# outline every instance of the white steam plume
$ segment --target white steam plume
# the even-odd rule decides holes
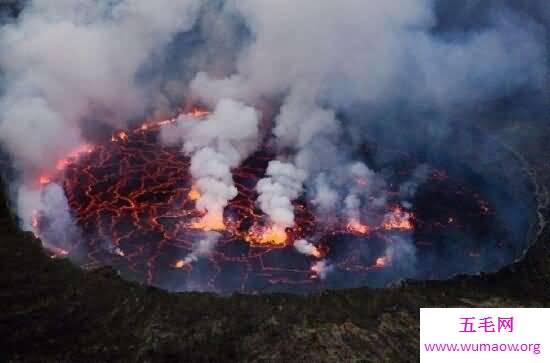
[[[293,245],[294,247],[299,253],[311,256],[319,257],[320,253],[318,249],[311,243],[306,240],[302,239],[300,239],[295,241]]]
[[[68,252],[79,241],[80,237],[79,229],[74,222],[70,213],[70,208],[66,197],[62,187],[54,183],[50,183],[43,190],[30,189],[22,185],[18,191],[18,196],[19,216],[22,221],[22,229],[41,234],[40,237],[44,237],[44,241],[55,241],[56,248],[60,248]],[[35,229],[36,218],[40,218],[41,224],[40,232]]]
[[[148,0],[96,1],[72,0],[35,0],[26,2],[22,12],[17,19],[0,27],[0,63],[2,92],[0,98],[0,142],[3,148],[10,153],[16,167],[22,176],[15,189],[19,190],[16,207],[23,220],[24,228],[29,229],[29,205],[42,214],[48,222],[40,231],[45,240],[55,241],[57,246],[65,246],[77,231],[61,187],[48,186],[41,195],[31,179],[44,170],[51,170],[57,161],[82,144],[82,127],[97,119],[117,127],[123,127],[129,118],[142,115],[145,110],[157,101],[150,95],[157,95],[155,81],[138,80],[140,71],[152,61],[178,32],[189,30],[195,23],[201,0],[187,0],[179,1],[163,0],[152,2]]]
[[[292,164],[274,160],[269,163],[266,173],[267,177],[260,180],[257,184],[256,188],[259,194],[258,199],[259,205],[263,212],[269,216],[270,220],[276,229],[281,230],[294,225],[294,207],[291,202],[298,197],[302,191],[302,185],[306,175],[304,171],[297,168]]]
[[[190,170],[200,195],[196,203],[197,209],[207,213],[203,220],[205,229],[223,229],[223,210],[229,201],[237,195],[237,190],[233,181],[231,170],[237,166],[256,149],[259,137],[258,123],[259,115],[256,110],[239,102],[228,99],[221,99],[212,113],[206,119],[198,121],[186,116],[180,116],[177,121],[177,128],[166,128],[160,136],[172,143],[174,138],[173,134],[178,133],[183,142],[183,151],[192,157]]]
[[[324,171],[317,175],[309,190],[313,206],[315,207],[319,217],[326,223],[336,222],[338,217],[342,218],[349,224],[360,225],[362,210],[376,212],[386,206],[386,198],[387,186],[382,176],[369,169],[363,162],[354,162],[353,163],[336,166],[331,170]]]
[[[185,142],[185,152],[192,156],[191,171],[202,194],[196,206],[219,219],[228,200],[236,195],[230,171],[257,146],[258,139],[257,120],[244,104],[255,105],[258,100],[282,101],[273,131],[274,142],[290,172],[279,178],[279,160],[270,164],[272,174],[258,184],[262,210],[286,227],[294,223],[292,201],[305,189],[319,209],[328,214],[341,206],[346,196],[359,199],[361,210],[385,204],[384,196],[377,193],[379,176],[368,175],[369,187],[357,189],[349,172],[341,168],[352,163],[356,145],[364,140],[363,130],[373,109],[391,110],[405,103],[413,110],[445,111],[449,108],[488,101],[519,91],[542,88],[547,74],[545,32],[538,25],[504,11],[493,16],[486,27],[445,37],[435,34],[434,1],[331,0],[227,0],[220,11],[209,13],[216,23],[200,20],[201,27],[212,34],[201,34],[208,44],[202,45],[203,52],[189,64],[200,70],[189,87],[194,95],[217,109],[226,104],[224,112],[216,112],[199,127],[192,121],[180,119],[177,130]],[[0,101],[0,141],[11,155],[20,170],[31,173],[47,167],[81,143],[82,125],[95,118],[119,126],[128,118],[139,116],[161,97],[159,88],[177,88],[174,94],[185,95],[176,79],[144,79],[143,73],[159,59],[176,34],[190,30],[195,25],[203,0],[128,0],[106,1],[65,0],[29,0],[19,18],[0,27],[1,96]],[[245,48],[234,50],[229,45],[223,50],[236,55],[217,58],[235,60],[234,64],[208,69],[201,56],[216,58],[216,44],[231,43]],[[350,122],[340,112],[353,110],[359,105],[366,115]],[[416,188],[412,183],[400,189],[403,198],[410,198]],[[191,46],[176,50],[176,58],[186,59]],[[21,200],[20,215],[27,215],[27,205],[35,203]],[[40,198],[36,192],[28,191],[29,199]],[[232,26],[241,18],[244,26]],[[211,29],[227,29],[231,34]],[[384,126],[391,132],[391,124]]]
[[[0,100],[0,140],[12,155],[19,166],[25,170],[48,167],[70,150],[81,143],[80,126],[90,117],[100,117],[103,121],[120,126],[129,118],[141,114],[152,101],[149,97],[153,84],[140,84],[137,80],[138,73],[172,38],[178,32],[187,30],[194,24],[200,4],[199,0],[170,1],[124,0],[115,2],[72,0],[41,0],[27,2],[17,21],[4,25],[0,29],[0,55],[0,68],[6,75],[5,93]]]
[[[438,36],[431,32],[436,20],[432,1],[414,0],[397,3],[384,1],[345,0],[336,2],[327,0],[281,1],[235,0],[229,2],[226,11],[242,16],[252,35],[250,45],[240,53],[234,73],[221,77],[200,72],[190,86],[194,93],[211,104],[223,96],[253,102],[264,97],[282,98],[283,102],[273,132],[277,144],[286,155],[293,153],[288,161],[306,172],[306,188],[316,184],[328,191],[329,184],[317,181],[320,174],[325,174],[325,180],[337,178],[335,166],[348,162],[352,145],[344,137],[348,130],[348,137],[361,140],[362,120],[345,124],[335,111],[350,109],[356,105],[382,107],[405,103],[444,111],[455,105],[492,100],[506,90],[520,89],[525,86],[540,88],[544,81],[545,65],[542,31],[532,24],[525,24],[512,16],[496,15],[489,27],[451,39]],[[322,206],[324,201],[320,196],[316,201]]]
[[[201,257],[209,256],[213,251],[216,246],[221,234],[213,231],[206,232],[206,237],[197,242],[193,243],[191,252],[183,259],[183,264],[188,264],[196,261]]]
[[[248,98],[283,94],[297,88],[308,88],[317,100],[334,108],[361,103],[372,104],[405,99],[413,99],[421,104],[449,105],[460,101],[488,99],[508,88],[532,83],[541,84],[544,80],[544,32],[535,25],[503,11],[491,17],[490,26],[454,39],[446,39],[433,34],[432,29],[436,22],[433,0],[414,0],[397,3],[380,0],[371,1],[355,0],[332,1],[328,0],[281,1],[232,0],[226,8],[228,12],[242,16],[252,35],[251,45],[240,54],[236,72],[219,81],[203,73],[199,74],[192,86],[196,93],[212,100],[225,96]]]
[[[327,260],[323,259],[324,260],[317,261],[311,268],[312,271],[317,274],[318,277],[322,280],[326,279],[329,273],[330,273],[334,270],[334,266],[330,264]]]
[[[257,188],[259,195],[258,200],[263,211],[270,217],[276,228],[281,229],[293,226],[294,220],[292,201],[301,194],[304,183],[310,175],[325,171],[337,165],[338,157],[337,146],[332,142],[337,140],[340,129],[333,111],[314,106],[310,89],[300,87],[290,93],[276,120],[276,125],[273,131],[279,148],[290,148],[296,151],[292,161],[285,163],[276,160],[269,163],[265,178],[259,181]]]
[[[421,164],[416,168],[411,177],[408,181],[402,184],[399,189],[399,194],[402,201],[401,203],[404,207],[409,208],[412,206],[412,200],[416,193],[419,186],[428,179],[430,171],[430,167],[425,164]]]
[[[358,196],[354,194],[349,194],[344,200],[344,207],[345,213],[348,223],[356,224],[360,224],[360,210],[361,202]]]

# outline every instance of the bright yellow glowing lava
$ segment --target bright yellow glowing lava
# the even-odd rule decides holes
[[[376,261],[375,266],[381,268],[386,266],[389,261],[388,257],[384,256],[377,258]]]
[[[125,131],[119,131],[114,135],[112,136],[111,141],[115,142],[120,141],[127,141],[129,136],[128,135]]]
[[[212,213],[208,213],[200,219],[192,223],[191,227],[196,229],[200,229],[206,231],[220,231],[225,230],[225,226],[223,220],[223,216]]]
[[[75,160],[85,153],[90,153],[94,150],[94,146],[90,144],[83,144],[66,154],[64,158],[57,160],[56,165],[56,169],[59,171],[63,171],[69,163]],[[42,186],[51,183],[52,179],[49,175],[51,173],[46,173],[38,177],[38,183]]]
[[[312,255],[317,258],[320,258],[322,256],[320,251],[315,246],[313,252],[312,250]]]
[[[353,233],[364,234],[368,234],[370,230],[368,225],[364,224],[363,224],[357,220],[351,220],[347,225],[347,230]]]
[[[189,111],[184,113],[185,115],[193,117],[200,118],[208,116],[211,113],[207,110],[199,107],[194,107]]]
[[[403,230],[412,230],[413,228],[412,222],[410,221],[412,214],[402,210],[397,206],[390,214],[386,215],[382,224],[382,228],[388,230],[398,229]]]
[[[50,183],[51,181],[49,177],[47,176],[40,176],[39,179],[39,184],[41,185],[45,185]]]
[[[91,153],[94,149],[93,145],[87,144],[83,144],[76,148],[66,155],[66,157],[57,161],[56,166],[56,170],[60,171],[64,170],[68,164],[72,161],[73,161],[79,157],[83,154],[87,153]]]
[[[171,124],[175,124],[179,117],[174,117],[172,118],[166,119],[158,121],[145,121],[141,126],[134,130],[134,132],[139,131],[144,131],[148,130],[152,128],[159,128],[166,125]],[[198,107],[193,107],[190,111],[186,111],[179,114],[178,116],[182,115],[194,118],[200,119],[204,118],[211,113],[206,109]]]
[[[246,240],[252,244],[263,245],[267,245],[284,246],[287,240],[287,236],[286,231],[282,228],[277,226],[273,226],[268,228],[259,230],[252,228]]]
[[[284,244],[287,238],[286,232],[284,230],[273,228],[262,234],[261,242],[264,243]]]
[[[189,192],[188,195],[189,200],[194,201],[199,199],[201,195],[199,191],[193,186]]]

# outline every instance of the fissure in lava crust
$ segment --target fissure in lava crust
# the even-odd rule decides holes
[[[224,229],[220,230],[216,246],[207,254],[194,254],[198,241],[208,237],[208,226],[197,223],[203,215],[194,207],[198,195],[189,172],[190,160],[179,147],[165,146],[158,141],[159,128],[164,124],[145,125],[131,132],[118,131],[110,141],[82,148],[73,155],[59,163],[57,174],[41,177],[40,183],[46,185],[54,181],[62,184],[82,237],[70,242],[70,249],[40,232],[47,230],[48,219],[37,214],[34,225],[46,245],[57,255],[70,255],[86,269],[110,264],[128,278],[171,290],[210,290],[222,292],[241,291],[279,291],[304,292],[323,287],[381,286],[404,277],[429,278],[444,278],[454,273],[486,270],[507,263],[517,255],[517,249],[509,239],[506,225],[500,221],[494,208],[483,197],[462,171],[455,176],[442,169],[432,169],[431,174],[418,190],[413,206],[405,208],[397,198],[399,183],[412,173],[419,162],[412,156],[404,154],[400,164],[393,166],[386,210],[371,223],[336,221],[327,223],[316,218],[305,196],[294,202],[296,223],[283,242],[266,239],[267,219],[256,205],[255,185],[264,174],[273,153],[265,147],[255,153],[232,173],[239,193],[224,210]],[[308,239],[313,251],[309,254],[298,253],[292,244],[299,239]]]

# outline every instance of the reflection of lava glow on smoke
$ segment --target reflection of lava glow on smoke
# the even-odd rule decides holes
[[[49,177],[45,175],[43,175],[39,177],[39,184],[41,185],[45,185],[50,183],[51,181]]]
[[[180,269],[184,267],[185,265],[185,261],[183,260],[179,260],[174,264],[174,268]]]
[[[376,259],[376,264],[375,262],[376,267],[380,267],[381,268],[386,266],[389,262],[389,258],[385,256],[383,256]]]
[[[129,136],[128,135],[125,131],[118,131],[111,137],[111,141],[114,142],[123,141],[127,141]]]
[[[312,252],[312,256],[313,256],[317,258],[321,258],[322,256],[322,254],[320,250],[315,247],[314,246],[314,250]]]
[[[282,290],[292,290],[292,286],[323,286],[328,269],[340,272],[344,277],[377,274],[399,264],[387,251],[394,243],[394,235],[409,238],[416,232],[420,237],[416,244],[417,248],[431,248],[432,243],[421,236],[447,226],[458,229],[460,216],[442,213],[421,219],[409,209],[400,206],[398,200],[391,200],[389,206],[376,218],[342,220],[325,225],[314,216],[307,201],[302,197],[294,201],[296,225],[291,228],[281,229],[271,225],[256,204],[255,183],[264,176],[267,164],[274,154],[267,148],[260,149],[232,172],[238,194],[220,215],[198,211],[194,205],[201,195],[189,173],[190,160],[178,147],[161,145],[157,139],[160,127],[176,122],[172,119],[147,122],[130,131],[115,131],[110,142],[83,145],[58,162],[56,173],[45,173],[38,178],[41,186],[55,181],[62,183],[78,225],[83,231],[83,241],[75,241],[73,249],[82,246],[88,255],[79,263],[88,268],[111,264],[127,277],[170,289],[184,289],[192,286],[223,291],[256,291],[285,286]],[[213,250],[193,258],[187,258],[207,231],[216,231],[221,235]],[[474,217],[491,218],[493,214],[487,202],[479,198],[479,194],[462,190],[460,195],[470,197]],[[449,178],[445,171],[435,170],[429,183],[445,186]],[[65,256],[71,252],[55,245],[55,241],[44,241],[46,247],[56,255]],[[297,239],[308,239],[308,254],[299,253],[292,246]],[[196,107],[186,115],[198,122],[209,113]],[[31,225],[39,235],[42,224],[41,216],[35,214]],[[368,180],[356,179],[357,186],[368,187]],[[466,255],[479,259],[479,252],[471,250]]]
[[[188,194],[188,196],[189,200],[194,201],[198,200],[200,197],[200,192],[197,190],[195,186],[193,186]]]
[[[56,162],[56,170],[59,172],[64,170],[69,164],[78,160],[81,156],[85,154],[89,154],[93,152],[94,148],[91,144],[83,144],[68,153],[65,157],[61,159]],[[52,179],[50,175],[45,173],[45,174],[39,176],[38,181],[40,185],[45,185],[50,183]]]

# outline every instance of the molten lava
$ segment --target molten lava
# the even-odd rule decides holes
[[[245,239],[251,244],[264,245],[283,246],[286,244],[288,237],[286,232],[283,228],[276,226],[273,226],[265,228],[252,227],[249,232]]]
[[[50,183],[51,181],[50,177],[46,176],[47,175],[43,175],[39,177],[39,184],[41,185],[45,185]]]
[[[376,267],[382,268],[386,266],[389,262],[389,258],[385,256],[383,256],[376,259]]]
[[[174,268],[180,269],[184,267],[185,265],[185,261],[183,260],[179,260],[174,264]]]
[[[46,185],[52,182],[52,175],[60,172],[64,171],[69,164],[74,162],[78,160],[82,155],[86,154],[90,154],[94,149],[93,145],[88,144],[84,144],[69,152],[65,157],[61,159],[56,162],[56,172],[52,173],[44,173],[38,177],[38,184],[42,186]]]
[[[369,233],[369,226],[365,224],[362,224],[360,221],[353,219],[346,225],[346,229],[351,233],[362,235],[365,235]]]
[[[404,211],[399,207],[395,207],[390,213],[386,215],[383,222],[382,227],[387,230],[397,229],[406,230],[412,230],[413,226],[411,222],[412,217],[410,213]]]
[[[198,200],[199,199],[201,195],[197,188],[194,185],[189,192],[188,195],[189,200],[194,201]]]
[[[188,116],[196,118],[200,118],[208,116],[210,112],[206,109],[198,107],[193,107],[190,111],[183,113],[186,114]]]
[[[112,142],[123,141],[127,141],[129,136],[128,135],[125,131],[119,131],[112,136],[111,139]]]
[[[223,219],[223,215],[219,215],[212,213],[208,213],[198,219],[191,224],[191,228],[197,229],[205,231],[222,231],[226,228]],[[195,200],[194,198],[189,200]],[[188,196],[191,194],[190,192]]]
[[[191,286],[222,291],[257,291],[286,286],[289,290],[296,286],[316,286],[330,280],[335,270],[344,286],[360,281],[366,276],[380,274],[398,262],[386,253],[394,243],[394,235],[411,237],[418,233],[418,247],[429,248],[432,243],[423,236],[445,226],[460,227],[469,217],[454,211],[451,217],[446,214],[420,218],[410,210],[400,206],[398,200],[391,200],[390,207],[382,212],[378,218],[361,220],[342,220],[326,225],[316,219],[307,201],[302,197],[294,202],[295,226],[287,229],[272,225],[256,204],[257,196],[254,185],[264,176],[267,165],[274,155],[267,147],[263,147],[232,172],[238,194],[220,215],[198,211],[195,205],[201,195],[189,173],[190,159],[178,147],[161,145],[158,140],[159,128],[175,122],[176,118],[153,122],[149,120],[131,131],[116,131],[110,141],[80,147],[58,163],[56,172],[45,173],[39,177],[39,184],[62,183],[75,219],[82,232],[83,240],[75,243],[74,249],[81,247],[87,254],[82,263],[87,268],[111,264],[127,277],[170,289],[184,289]],[[437,171],[430,181],[450,195],[464,196],[469,213],[476,218],[492,218],[490,206],[473,192],[454,193],[460,186],[448,186],[447,172]],[[210,253],[193,253],[197,243],[210,231],[217,231],[219,238]],[[307,254],[294,249],[292,244],[299,239],[311,241]],[[208,110],[192,109],[185,116],[199,120],[208,115]],[[55,245],[56,241],[45,241],[45,245],[60,256],[71,253]],[[40,234],[43,223],[38,215],[31,221],[36,233]],[[357,186],[367,187],[367,180],[357,179]],[[388,191],[388,195],[396,195],[396,191]]]

